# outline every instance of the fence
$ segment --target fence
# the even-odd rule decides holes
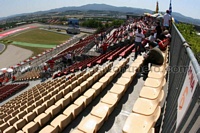
[[[168,85],[168,93],[164,105],[162,118],[162,122],[160,132],[165,133],[191,133],[200,132],[200,116],[199,118],[200,110],[200,68],[198,63],[192,51],[185,40],[182,36],[174,24],[171,31],[172,39],[170,49],[170,54],[169,59],[170,57],[169,67],[168,73],[169,72],[168,78],[169,76]]]

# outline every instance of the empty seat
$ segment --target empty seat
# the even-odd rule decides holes
[[[104,88],[103,87],[104,83],[100,82],[97,82],[90,88],[95,90],[95,96],[97,96]]]
[[[132,112],[133,112],[144,115],[152,115],[155,110],[157,107],[158,105],[159,107],[160,103],[162,100],[164,96],[164,92],[162,89],[161,93],[157,99],[151,100],[144,98],[138,98],[135,103],[133,107]]]
[[[64,96],[69,92],[72,90],[71,86],[69,85],[67,86],[62,90],[63,96]]]
[[[46,106],[47,105],[43,104],[38,106],[34,109],[32,110],[35,111],[37,115],[41,114],[42,113],[46,110]]]
[[[16,131],[15,127],[11,126],[7,128],[2,132],[5,133],[16,133]]]
[[[35,122],[31,121],[31,122],[24,126],[22,130],[27,133],[34,133],[38,131],[40,127],[38,122]]]
[[[55,99],[53,98],[52,98],[48,100],[43,103],[43,106],[45,103],[46,107],[47,108],[51,106],[55,103]]]
[[[130,85],[130,81],[132,81],[128,78],[124,78],[123,77],[119,78],[116,82],[116,84],[119,84],[125,86],[125,90],[127,90],[128,86]]]
[[[74,88],[72,92],[73,94],[72,93],[73,99],[75,99],[79,96],[81,91],[81,87],[79,86],[75,88]]]
[[[21,130],[27,123],[28,122],[24,119],[19,119],[18,121],[14,123],[14,127],[18,130]]]
[[[95,90],[93,89],[88,89],[83,95],[91,99],[92,100],[93,99],[95,94]]]
[[[147,78],[144,83],[144,86],[155,87],[153,88],[158,88],[162,86],[163,86],[163,84],[165,81],[166,83],[165,78],[159,79],[151,78]]]
[[[30,112],[23,117],[27,122],[29,122],[33,120],[34,120],[34,119],[37,115],[35,111],[31,112]]]
[[[72,120],[72,114],[68,115],[68,116],[61,114],[55,118],[50,124],[51,125],[54,127],[59,127],[59,132],[61,132]]]
[[[0,125],[0,131],[4,131],[5,129],[9,127],[9,124],[6,122]]]
[[[139,95],[140,97],[148,99],[152,99],[152,100],[157,98],[159,95],[163,87],[160,86],[160,88],[154,88],[146,86],[142,87],[142,88]]]
[[[74,118],[81,112],[83,108],[82,109],[83,106],[82,105],[80,106],[73,104],[70,105],[70,106],[66,108],[63,112],[64,115],[69,116],[71,114],[73,115],[73,119]]]
[[[90,114],[89,115],[84,118],[83,118],[77,128],[79,128],[77,129],[86,133],[96,133],[100,128],[103,124],[104,120],[104,119],[94,116]]]
[[[34,120],[34,122],[38,122],[39,123],[41,127],[45,125],[51,118],[51,114],[50,113],[46,114],[47,113],[41,113],[41,114],[37,116]]]
[[[53,117],[56,116],[61,110],[61,106],[59,105],[60,106],[54,105],[51,106],[45,110],[45,114],[46,112],[47,114],[50,113],[52,117],[53,115]]]
[[[58,94],[57,94],[53,97],[55,100],[56,101],[60,100],[63,96],[63,93],[62,92],[58,92]]]
[[[105,74],[104,77],[108,77],[109,78],[108,83],[109,83],[113,80],[115,76],[115,72],[109,72]]]
[[[26,112],[30,112],[33,111],[33,110],[35,107],[34,103],[33,105],[31,105],[26,108]]]
[[[89,104],[87,100],[87,97],[85,96],[81,96],[77,98],[74,102],[75,105],[82,106],[80,105],[84,106],[81,108],[84,108]]]
[[[58,127],[54,127],[50,125],[45,126],[41,131],[38,132],[41,133],[58,133],[59,131]]]
[[[149,131],[152,127],[154,127],[155,122],[157,121],[160,115],[161,110],[160,106],[158,106],[153,114],[148,116],[135,113],[131,113],[126,120],[126,121],[123,127],[123,133],[145,133]]]
[[[78,129],[75,129],[71,132],[69,133],[86,133]]]
[[[58,106],[60,105],[62,108],[63,110],[68,104],[69,106],[70,101],[71,103],[71,98],[65,99],[67,98],[63,98],[59,100],[54,104]]]
[[[111,106],[105,103],[100,102],[95,106],[94,106],[91,112],[91,114],[97,117],[102,118],[106,118],[110,115],[111,111],[110,109],[112,109],[109,107]]]
[[[118,84],[114,84],[110,90],[108,91],[115,94],[117,94],[117,95],[119,98],[120,100],[123,95],[125,91],[125,86]]]
[[[25,110],[23,111],[22,111],[17,114],[17,118],[20,119],[24,117],[27,113]]]
[[[102,88],[104,88],[108,85],[109,77],[103,77],[98,81],[101,83],[103,83]]]
[[[87,79],[88,83],[89,84],[87,84],[89,88],[94,82],[94,77],[92,76]]]
[[[85,81],[80,84],[82,90],[80,91],[83,92],[87,89],[88,85],[87,86],[88,82],[89,81]]]
[[[18,119],[17,116],[13,117],[6,122],[11,126],[12,125],[17,121],[18,121]]]

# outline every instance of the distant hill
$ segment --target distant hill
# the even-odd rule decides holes
[[[77,7],[73,6],[71,7],[67,7],[57,8],[45,11],[40,11],[32,13],[30,14],[43,14],[53,12],[63,12],[71,10],[86,11],[91,10],[112,11],[116,11],[126,13],[133,13],[138,15],[142,15],[146,12],[150,13],[154,12],[151,10],[139,8],[125,7],[119,7],[103,4],[88,4],[86,5],[85,5]],[[187,17],[179,13],[175,12],[172,13],[172,14],[175,19],[181,22],[192,23],[190,24],[200,25],[200,19],[196,19],[189,17]],[[11,17],[22,15],[27,15],[27,13],[23,13],[25,14],[21,14],[10,16],[9,15],[9,19]],[[1,17],[0,19],[1,21]]]

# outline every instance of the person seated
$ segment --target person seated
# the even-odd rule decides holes
[[[166,37],[162,40],[159,40],[158,38],[158,45],[160,49],[160,50],[165,51],[168,45],[170,45],[171,40],[171,36],[168,32],[168,34],[164,36]]]
[[[160,49],[155,46],[157,46],[156,43],[151,42],[150,41],[149,46],[150,49],[148,53],[144,55],[143,68],[142,66],[143,71],[142,69],[143,72],[142,73],[147,75],[149,70],[148,65],[149,63],[157,65],[162,65],[164,61],[164,58]]]

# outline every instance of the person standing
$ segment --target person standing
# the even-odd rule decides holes
[[[169,14],[169,10],[166,10],[166,12],[163,17],[163,27],[164,29],[162,30],[170,30],[172,19],[171,15]]]
[[[141,52],[142,44],[141,43],[142,41],[145,37],[143,33],[142,32],[141,28],[138,28],[138,29],[135,34],[135,57],[134,58],[136,59],[139,53],[141,56]]]

